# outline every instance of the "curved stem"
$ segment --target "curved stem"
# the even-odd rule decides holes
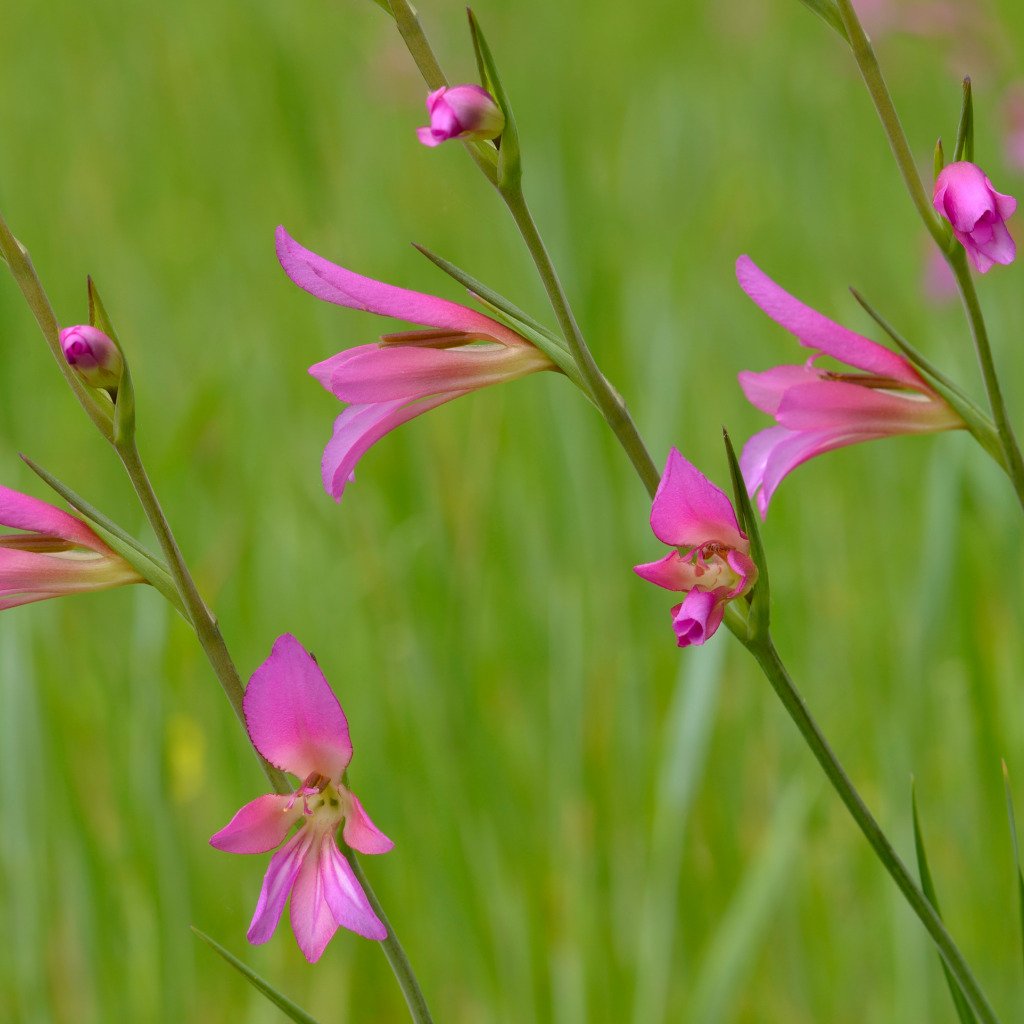
[[[343,843],[342,849],[367,897],[374,911],[387,930],[387,936],[380,944],[391,967],[407,1003],[412,1019],[416,1024],[434,1024],[421,989],[404,950],[368,881],[354,852]]]
[[[759,642],[747,645],[830,782],[909,905],[931,936],[941,955],[983,1024],[998,1024],[998,1019],[960,951],[946,929],[937,912],[924,895],[853,785],[807,708],[802,697],[787,672],[770,638],[765,636]]]

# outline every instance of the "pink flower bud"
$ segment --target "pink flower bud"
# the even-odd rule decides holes
[[[123,359],[116,345],[105,333],[90,325],[77,325],[61,330],[60,335],[61,346],[68,363],[86,383],[94,387],[110,389],[118,387],[123,369]]]
[[[452,87],[443,87],[429,94],[425,103],[430,117],[430,126],[417,129],[418,138],[425,145],[433,147],[451,139],[472,140],[484,140],[496,138],[504,130],[505,120],[503,113],[491,95],[484,89],[474,84],[465,84]]]
[[[955,237],[963,245],[972,264],[979,273],[986,273],[994,263],[1011,264],[1016,254],[1015,244],[1007,229],[1005,222],[1016,210],[1016,200],[1012,197],[998,193],[982,170],[973,163],[963,161],[947,165],[936,179],[933,201],[936,210],[951,224]]]

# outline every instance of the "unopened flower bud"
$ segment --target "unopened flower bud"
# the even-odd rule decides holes
[[[1005,222],[1016,210],[1016,200],[1011,196],[998,193],[982,170],[973,163],[961,161],[946,166],[936,179],[933,201],[936,210],[950,222],[955,237],[964,247],[971,262],[979,273],[986,273],[995,263],[1008,264],[1013,262],[1016,252],[1015,244],[1007,229]]]
[[[481,140],[494,139],[502,133],[505,125],[504,114],[491,95],[483,88],[474,84],[464,84],[451,87],[442,87],[428,95],[426,105],[430,118],[430,126],[417,129],[418,138],[425,145],[433,147],[451,139],[468,140]]]
[[[97,388],[116,389],[120,381],[123,369],[123,362],[121,354],[115,343],[103,332],[89,325],[77,325],[61,330],[60,335],[61,346],[67,362],[87,384]]]

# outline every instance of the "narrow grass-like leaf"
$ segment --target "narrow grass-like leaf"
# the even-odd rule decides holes
[[[1014,861],[1017,877],[1018,901],[1021,927],[1022,945],[1022,955],[1024,955],[1024,873],[1021,868],[1020,851],[1013,803],[1007,765],[1004,759],[1002,765],[1007,811],[1014,857]]]
[[[963,80],[963,90],[962,107],[957,132],[953,162],[964,161],[973,162],[974,156],[974,126],[972,86],[970,76],[965,76]]]
[[[115,445],[130,441],[134,434],[135,426],[135,395],[128,360],[93,280],[90,275],[87,279],[90,323],[109,337],[120,351],[122,358],[122,371],[118,385],[114,407],[113,438]]]
[[[194,934],[212,948],[228,963],[241,973],[250,983],[288,1016],[292,1020],[302,1024],[318,1024],[315,1019],[280,993],[250,968],[209,936],[194,926],[190,926]]]
[[[800,0],[807,7],[821,18],[841,36],[845,41],[849,42],[849,38],[839,12],[833,0]]]
[[[945,165],[944,152],[941,136],[936,142],[933,155],[933,168],[934,178],[938,178]]]
[[[915,851],[922,892],[940,917],[941,913],[929,866],[917,808],[915,788],[912,781],[911,793]],[[959,1020],[963,1024],[977,1024],[976,1018],[956,979],[952,975],[944,960],[940,956],[940,962]]]
[[[387,0],[371,0],[373,2],[390,16],[394,19],[394,14]]]

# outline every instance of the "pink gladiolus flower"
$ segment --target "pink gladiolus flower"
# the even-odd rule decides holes
[[[749,555],[749,541],[740,529],[732,504],[727,496],[673,447],[653,502],[650,521],[653,532],[664,544],[688,549],[684,555],[676,549],[659,561],[634,566],[634,571],[644,579],[666,589],[686,593],[684,601],[672,608],[673,624],[679,648],[703,644],[715,633],[722,621],[727,603],[747,592],[757,582],[757,568]]]
[[[123,559],[107,546],[86,523],[45,502],[0,486],[0,526],[24,532],[12,534],[0,534],[0,610],[63,595],[107,589],[122,585],[144,582],[143,578]]]
[[[504,114],[491,95],[483,88],[474,84],[465,84],[452,87],[442,87],[430,93],[425,101],[430,119],[430,126],[417,128],[417,135],[420,142],[429,147],[435,147],[448,140],[456,139],[468,141],[493,139],[500,135],[504,128],[505,122]]]
[[[89,325],[77,325],[60,330],[60,341],[66,360],[86,383],[98,388],[114,388],[118,386],[123,368],[123,359],[115,343],[103,332]]]
[[[964,427],[962,419],[924,380],[906,358],[843,327],[800,302],[774,282],[745,255],[737,259],[736,272],[742,289],[767,315],[795,335],[803,346],[820,350],[803,365],[782,365],[761,373],[744,371],[739,374],[740,384],[749,402],[775,418],[778,425],[754,435],[745,445],[739,461],[748,490],[764,516],[773,493],[786,474],[816,455],[853,443],[905,433],[923,433]],[[861,373],[832,372],[817,367],[814,362],[822,355],[831,356]]]
[[[340,353],[310,368],[310,373],[338,398],[351,404],[337,417],[332,438],[325,450],[321,467],[326,491],[339,501],[359,459],[374,443],[397,426],[429,410],[476,389],[554,367],[550,359],[528,341],[491,318],[457,303],[365,278],[332,263],[301,246],[280,226],[277,231],[277,254],[283,269],[297,285],[324,301],[413,322],[435,329],[383,336],[380,344],[363,345]]]
[[[353,753],[346,716],[312,655],[290,633],[277,638],[269,657],[254,673],[245,692],[244,707],[247,728],[253,745],[266,760],[303,780],[301,787],[291,795],[267,794],[247,803],[210,841],[215,848],[236,853],[265,853],[282,843],[293,826],[300,827],[271,858],[247,937],[252,944],[262,944],[272,937],[290,893],[290,920],[299,947],[310,962],[316,962],[339,926],[376,941],[388,936],[334,837],[341,826],[345,844],[364,854],[386,853],[394,843],[376,828],[353,793],[342,782]]]
[[[964,247],[971,262],[979,273],[986,273],[995,263],[1008,264],[1013,262],[1016,252],[1015,244],[1007,229],[1005,222],[1016,209],[1016,200],[1011,196],[998,193],[982,170],[972,163],[961,161],[946,166],[936,178],[933,202],[936,209],[951,224],[954,236]]]

